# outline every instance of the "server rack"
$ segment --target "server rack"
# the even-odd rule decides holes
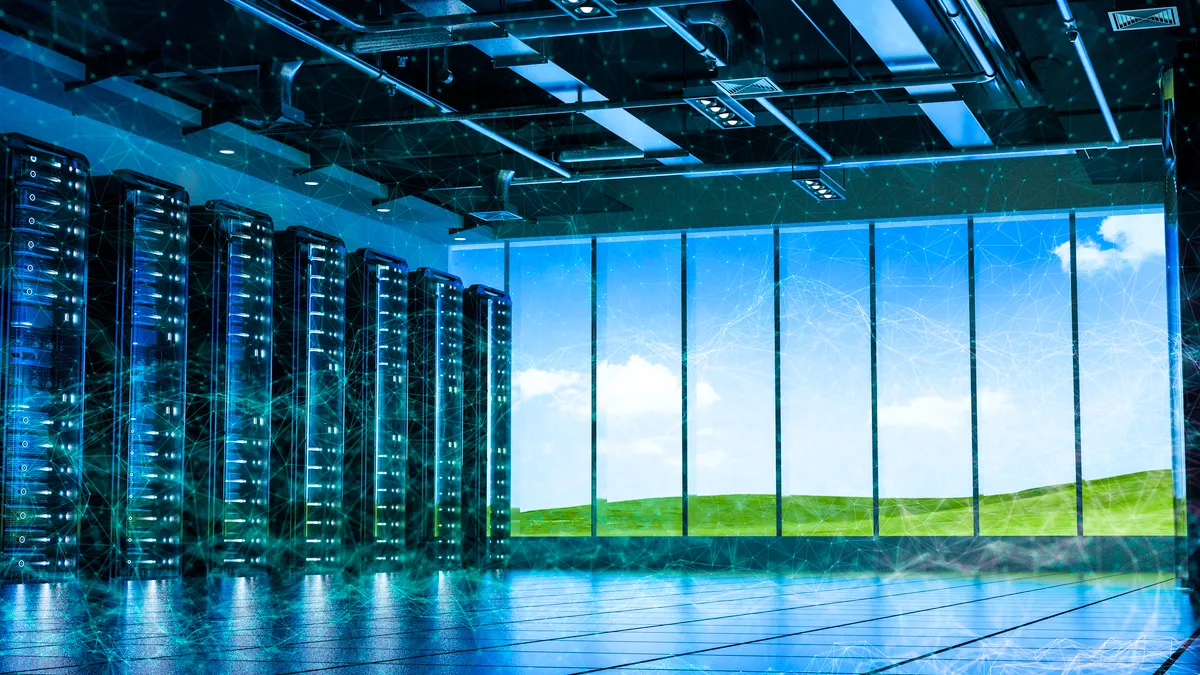
[[[410,452],[408,490],[406,494],[408,524],[406,532],[410,550],[422,552],[429,561],[440,568],[451,568],[461,565],[462,532],[461,507],[463,412],[462,361],[462,281],[457,277],[428,268],[420,268],[410,274],[409,316]]]
[[[475,567],[501,567],[507,563],[510,531],[511,471],[511,365],[512,343],[511,321],[512,299],[504,292],[481,285],[473,285],[463,295],[463,362],[465,391],[462,499],[464,565]]]
[[[0,137],[0,159],[3,163],[3,187],[0,191],[0,321],[4,349],[0,352],[0,405],[2,409],[3,460],[0,478],[3,488],[3,516],[0,520],[1,576],[14,579],[49,577],[74,571],[78,560],[83,430],[86,276],[86,226],[89,215],[89,165],[85,157],[34,139],[14,134]]]
[[[349,568],[355,569],[388,569],[396,566],[404,555],[405,527],[405,490],[408,455],[408,269],[406,261],[362,248],[348,256],[347,309],[347,342],[350,350],[347,365],[346,444],[343,505]]]
[[[87,338],[87,394],[84,451],[88,509],[83,525],[83,570],[91,574],[122,577],[171,574],[178,572],[182,530],[187,287],[187,234],[188,194],[181,188],[134,172],[120,171],[97,179],[89,243]]]
[[[267,542],[271,442],[273,289],[274,250],[273,225],[270,216],[223,201],[211,201],[192,210],[190,228],[187,427],[188,447],[185,463],[184,572],[192,576],[217,571],[237,573],[264,567]]]
[[[276,234],[273,438],[271,480],[270,529],[275,541],[271,549],[277,556],[271,567],[276,570],[338,568],[342,563],[341,523],[344,447],[346,252],[342,240],[307,228],[293,227]]]

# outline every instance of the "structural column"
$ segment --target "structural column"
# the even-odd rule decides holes
[[[1179,45],[1174,63],[1163,74],[1164,153],[1166,164],[1165,198],[1170,326],[1173,439],[1177,556],[1177,571],[1192,589],[1200,588],[1200,126],[1200,55],[1197,44],[1185,42]]]

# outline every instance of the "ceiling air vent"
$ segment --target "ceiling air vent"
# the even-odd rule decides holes
[[[1178,12],[1175,6],[1166,7],[1112,11],[1108,13],[1113,31],[1126,31],[1176,27],[1180,25]]]
[[[768,76],[732,79],[716,80],[712,83],[733,98],[751,98],[769,94],[774,94],[782,91],[780,87]]]

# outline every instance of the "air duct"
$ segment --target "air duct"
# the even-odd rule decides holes
[[[523,220],[516,207],[511,204],[509,200],[510,187],[516,172],[510,170],[499,170],[490,176],[484,185],[486,192],[486,197],[469,211],[468,215],[476,220],[483,222],[489,222]]]
[[[718,78],[712,82],[728,95],[736,97],[747,97],[778,92],[781,88],[773,81],[773,75],[766,67],[765,38],[762,25],[756,11],[742,0],[738,1],[686,7],[684,22],[690,25],[707,25],[715,27],[723,34],[726,44],[726,65],[718,71]]]

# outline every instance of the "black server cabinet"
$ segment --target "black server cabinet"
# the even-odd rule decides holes
[[[408,269],[406,261],[362,248],[348,256],[347,309],[347,373],[346,444],[343,504],[349,567],[355,570],[396,568],[405,551],[405,490],[408,455]]]
[[[87,392],[84,451],[84,481],[89,497],[82,535],[83,570],[92,575],[130,577],[167,575],[178,573],[182,532],[187,289],[188,195],[182,188],[136,173],[121,171],[96,179],[89,245],[87,336]]]
[[[273,223],[267,215],[223,201],[211,201],[192,210],[190,228],[187,427],[188,447],[185,464],[184,572],[190,576],[214,572],[240,573],[266,567],[271,444],[273,287],[274,252]]]
[[[502,567],[507,563],[510,531],[511,471],[511,406],[512,302],[507,293],[481,285],[473,285],[463,295],[463,361],[465,396],[462,501],[464,565],[472,567]]]
[[[273,442],[272,446],[270,527],[274,540],[271,551],[277,554],[271,565],[273,571],[338,568],[344,563],[341,537],[344,446],[346,253],[342,240],[307,228],[293,227],[276,234]]]
[[[72,572],[77,568],[80,518],[83,508],[81,485],[83,430],[86,276],[86,234],[89,211],[88,161],[79,155],[21,135],[0,136],[4,181],[0,196],[0,321],[3,332],[3,350],[0,354],[0,395],[3,399],[3,513],[0,530],[3,552],[0,576],[13,579],[34,579]]]
[[[410,431],[409,482],[407,494],[407,536],[410,550],[422,553],[428,561],[441,568],[452,568],[461,565],[462,530],[461,507],[463,411],[462,354],[462,283],[457,277],[428,268],[421,268],[410,273],[409,315],[410,319],[409,369]]]

